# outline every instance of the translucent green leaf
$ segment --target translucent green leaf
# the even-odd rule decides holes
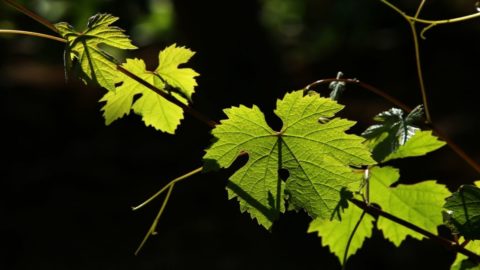
[[[458,233],[467,239],[474,240],[480,239],[480,188],[472,185],[462,185],[457,191],[453,193],[451,197],[447,198],[444,206],[446,223],[455,233]]]
[[[402,158],[420,156],[424,155],[428,153],[436,150],[444,146],[446,143],[438,140],[438,138],[432,135],[432,131],[425,131],[418,130],[414,134],[405,144],[401,145],[393,152],[386,157],[383,161],[389,161],[387,160]]]
[[[321,123],[317,120],[333,117],[343,107],[332,100],[314,95],[304,96],[302,90],[286,94],[283,99],[278,101],[275,113],[283,121],[283,128],[278,132],[271,129],[266,122],[263,114],[256,105],[251,108],[241,106],[223,110],[228,117],[215,127],[212,132],[216,139],[204,157],[206,169],[226,168],[230,166],[241,153],[248,153],[248,162],[230,177],[230,181],[227,187],[230,198],[237,197],[242,212],[246,211],[262,225],[269,229],[280,213],[285,211],[284,201],[287,193],[290,205],[297,209],[304,209],[313,217],[330,218],[341,209],[342,200],[345,194],[341,191],[350,183],[358,180],[358,176],[353,173],[349,165],[362,165],[374,163],[361,137],[344,133],[355,123],[344,119],[334,118],[327,122]],[[279,173],[282,168],[289,172],[288,179],[284,182]]]
[[[446,187],[433,181],[425,181],[411,185],[406,185],[400,184],[395,187],[391,187],[400,177],[398,170],[391,167],[376,167],[371,170],[370,185],[370,201],[379,205],[383,210],[433,233],[437,234],[437,227],[443,223],[441,213],[444,199],[451,194]],[[383,231],[384,236],[397,246],[409,235],[414,238],[419,239],[423,239],[422,235],[403,226],[379,216],[377,225],[379,229]]]
[[[372,233],[374,218],[368,214],[364,214],[362,220],[360,220],[363,210],[352,204],[351,203],[341,216],[341,220],[315,219],[310,223],[308,233],[317,232],[322,240],[322,246],[329,246],[331,252],[337,256],[342,264],[344,264],[344,258],[349,239],[351,239],[346,259],[355,254],[362,246],[366,238],[371,237]],[[352,233],[357,225],[358,222],[358,226],[353,235]]]
[[[159,55],[159,65],[155,71],[158,75],[170,85],[181,90],[182,93],[190,100],[192,95],[194,92],[194,88],[197,84],[195,77],[200,75],[192,69],[188,68],[179,68],[178,66],[187,62],[196,53],[184,47],[177,47],[175,43],[162,51]]]
[[[419,128],[413,125],[422,118],[423,112],[422,105],[418,106],[407,115],[405,115],[401,109],[395,108],[389,110],[381,113],[374,117],[375,121],[379,122],[379,124],[372,125],[363,132],[361,135],[368,139],[367,144],[372,151],[373,157],[376,161],[381,162],[386,161],[386,157],[393,158],[388,156],[397,151],[399,147],[405,145],[419,130]],[[418,140],[417,145],[413,145],[418,149]]]
[[[476,263],[469,260],[468,257],[460,253],[457,253],[456,258],[452,265],[450,269],[453,270],[480,270],[480,264]],[[475,253],[480,255],[480,241],[471,241],[464,247],[467,249]],[[461,243],[465,239],[461,238],[460,238]]]
[[[103,87],[111,91],[115,91],[115,83],[120,82],[119,78],[120,74],[116,69],[117,62],[114,58],[99,47],[99,45],[105,45],[119,49],[136,49],[137,47],[132,44],[128,36],[124,34],[124,30],[110,25],[119,19],[109,14],[98,14],[91,17],[87,24],[87,29],[82,32],[77,32],[69,23],[61,22],[54,25],[59,32],[67,41],[65,52],[65,60],[67,72],[71,65],[70,62],[74,60],[78,61],[82,71],[87,78],[96,82]]]
[[[143,120],[147,126],[152,126],[156,129],[165,132],[173,134],[183,118],[183,109],[165,99],[159,95],[128,76],[122,74],[121,79],[124,83],[119,86],[115,92],[111,91],[102,97],[101,102],[106,102],[105,106],[102,108],[107,125],[129,113],[132,108],[137,114],[141,115]],[[154,72],[147,71],[144,61],[139,59],[127,59],[126,63],[121,66],[138,76],[147,82],[155,86],[161,90],[165,88],[165,84],[161,80]],[[186,104],[187,100],[175,93],[170,93],[178,100]],[[134,103],[133,102],[135,95],[141,95]],[[166,95],[169,92],[165,91]]]

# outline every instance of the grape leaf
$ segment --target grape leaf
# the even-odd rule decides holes
[[[76,60],[80,65],[82,71],[87,78],[96,82],[103,87],[111,91],[115,91],[115,83],[119,82],[119,73],[116,69],[116,60],[110,55],[99,47],[99,45],[105,45],[119,49],[136,49],[137,47],[132,44],[128,36],[124,34],[124,30],[110,25],[119,19],[109,14],[97,14],[89,18],[86,31],[81,32],[77,32],[72,26],[65,22],[56,23],[55,26],[59,32],[67,41],[65,52],[65,67],[68,73],[72,61]]]
[[[132,108],[136,114],[141,115],[143,120],[147,126],[151,125],[156,129],[165,132],[173,134],[183,118],[183,109],[172,103],[128,76],[122,74],[121,79],[124,83],[119,86],[115,92],[111,91],[106,93],[100,101],[106,103],[103,108],[105,120],[107,125],[129,113]],[[123,67],[161,90],[165,88],[165,85],[155,72],[147,71],[144,61],[139,59],[127,59],[126,63],[122,65]],[[170,93],[178,100],[186,104],[188,101],[177,93]],[[141,95],[134,103],[133,104],[134,96]]]
[[[453,193],[451,197],[447,198],[444,206],[445,212],[444,216],[446,225],[450,227],[455,233],[459,233],[467,239],[474,240],[480,239],[480,188],[472,185],[462,185],[457,191]]]
[[[405,144],[401,145],[393,152],[388,155],[383,161],[387,161],[393,159],[409,157],[421,156],[438,149],[444,146],[446,143],[438,140],[438,138],[432,135],[432,131],[427,131],[417,130],[414,134]]]
[[[178,68],[178,66],[187,62],[196,53],[184,47],[177,47],[175,43],[160,52],[159,57],[159,65],[155,71],[158,75],[170,85],[181,90],[182,93],[190,100],[193,93],[194,93],[194,89],[197,84],[195,77],[200,75],[192,69],[188,68]]]
[[[385,158],[395,151],[401,146],[407,143],[407,141],[420,129],[412,124],[421,120],[423,113],[423,108],[420,104],[406,116],[402,110],[397,108],[393,108],[387,111],[381,113],[374,117],[374,120],[381,123],[370,126],[361,135],[368,139],[367,143],[372,151],[373,158],[379,162],[385,161]]]
[[[470,261],[468,257],[460,253],[457,253],[456,258],[452,265],[450,269],[453,270],[480,270],[480,264]],[[480,254],[480,241],[471,241],[464,247],[467,249],[477,254]],[[465,240],[461,237],[458,241],[462,242]]]
[[[344,194],[342,190],[352,182],[357,181],[358,176],[353,173],[349,165],[357,166],[374,163],[369,152],[363,144],[363,138],[345,133],[355,122],[336,117],[325,123],[319,123],[319,119],[330,118],[343,107],[332,100],[315,95],[304,96],[303,91],[296,91],[285,95],[283,99],[278,101],[275,113],[283,122],[283,128],[278,132],[271,129],[266,122],[263,114],[257,106],[250,108],[243,105],[223,110],[228,117],[215,127],[212,132],[216,140],[206,152],[204,160],[206,170],[229,167],[240,153],[248,153],[248,162],[230,177],[227,187],[230,198],[237,197],[242,212],[246,211],[264,227],[269,228],[280,213],[285,211],[285,192],[292,207],[296,209],[305,209],[312,217],[331,218],[340,207]],[[278,172],[282,169],[286,169],[289,175],[285,183]]]
[[[425,181],[411,185],[406,185],[400,184],[395,187],[390,186],[398,181],[400,175],[397,169],[390,167],[376,167],[371,169],[370,180],[370,201],[379,205],[386,212],[393,213],[398,217],[403,219],[424,229],[433,233],[437,234],[437,226],[442,224],[442,207],[444,199],[451,194],[444,185],[438,184],[434,181]],[[409,235],[414,238],[418,239],[422,239],[423,235],[409,229],[387,219],[379,217],[377,224],[378,228],[383,231],[384,236],[397,246]]]
[[[341,264],[345,264],[344,257],[349,239],[351,238],[351,240],[346,259],[355,254],[357,250],[361,248],[365,239],[371,237],[372,233],[374,218],[368,214],[365,214],[360,222],[360,220],[363,211],[355,205],[350,204],[341,216],[341,220],[316,219],[311,222],[308,229],[308,233],[317,232],[322,240],[322,246],[329,246],[331,252],[335,254],[340,260]],[[359,223],[354,235],[351,237],[351,235],[357,225]]]

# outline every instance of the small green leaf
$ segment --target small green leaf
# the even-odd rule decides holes
[[[182,93],[190,100],[193,93],[194,93],[194,89],[197,84],[195,77],[200,75],[192,69],[188,68],[179,68],[178,66],[187,62],[196,53],[184,47],[177,47],[175,43],[162,51],[159,55],[159,65],[155,71],[160,77],[170,85],[181,90]]]
[[[152,126],[156,129],[165,132],[173,134],[183,118],[183,109],[172,103],[128,76],[122,74],[121,79],[124,83],[119,86],[115,92],[109,92],[99,101],[107,103],[102,108],[107,125],[129,113],[132,108],[137,114],[141,115],[143,120],[147,126]],[[161,80],[154,72],[147,71],[144,61],[139,59],[127,59],[126,63],[121,66],[138,76],[147,82],[155,86],[161,90],[165,88],[165,84]],[[187,100],[175,93],[170,93],[178,100],[186,104]],[[133,104],[134,95],[142,95],[134,102]],[[165,91],[166,95],[169,92]]]
[[[472,185],[462,185],[457,191],[453,193],[451,197],[447,198],[444,206],[446,223],[454,232],[459,234],[470,240],[476,240],[480,239],[480,188]]]
[[[438,184],[434,181],[425,181],[411,185],[406,185],[400,184],[395,187],[390,186],[397,182],[400,176],[397,169],[390,167],[376,167],[371,170],[370,179],[370,201],[379,205],[383,210],[433,233],[437,234],[437,226],[442,225],[442,207],[444,199],[451,194],[444,185]],[[387,219],[379,217],[377,225],[379,229],[383,231],[384,236],[397,246],[409,235],[414,238],[422,239],[423,235],[409,229]]]
[[[403,158],[410,157],[421,156],[438,149],[444,146],[446,143],[438,140],[438,138],[432,135],[432,131],[423,131],[419,130],[404,144],[399,146],[397,150],[388,155],[383,161],[387,161],[393,159]]]
[[[229,167],[240,153],[248,153],[248,162],[231,177],[228,186],[229,198],[237,197],[242,212],[247,211],[264,227],[269,228],[280,213],[285,211],[284,201],[285,197],[284,192],[288,193],[288,199],[291,206],[296,209],[304,209],[313,217],[330,218],[341,209],[345,194],[343,190],[352,182],[358,181],[358,176],[353,173],[349,165],[365,165],[374,163],[366,147],[362,144],[363,139],[357,136],[344,133],[355,123],[344,119],[334,118],[324,123],[319,123],[318,118],[332,118],[343,107],[332,100],[314,95],[304,96],[303,91],[296,91],[291,93],[287,93],[283,99],[278,101],[275,114],[281,118],[284,127],[278,132],[272,130],[266,122],[263,114],[256,105],[251,108],[241,106],[223,110],[228,118],[215,127],[212,132],[216,140],[204,156],[205,168],[210,169]],[[278,173],[280,169],[285,169],[290,173],[285,183]]]
[[[349,239],[351,238],[351,240],[346,259],[353,255],[360,249],[367,238],[371,237],[372,233],[374,218],[368,214],[365,213],[361,221],[360,220],[363,211],[355,205],[350,204],[341,216],[341,220],[316,219],[311,222],[308,229],[308,233],[317,232],[319,237],[322,239],[322,246],[329,246],[331,252],[337,256],[342,264],[344,264],[344,258]],[[355,232],[352,237],[352,233],[357,225],[358,222],[360,222]]]
[[[457,253],[456,258],[452,265],[450,269],[453,270],[480,270],[480,265],[479,263],[470,261],[468,257],[460,253]],[[475,253],[480,255],[480,241],[471,241],[464,247],[467,249]],[[465,240],[461,237],[458,241],[462,242]]]
[[[82,32],[77,32],[69,23],[61,22],[54,25],[59,32],[67,41],[65,52],[65,61],[67,72],[71,65],[70,61],[77,60],[85,76],[90,80],[96,81],[100,85],[111,91],[115,91],[115,83],[120,82],[119,78],[120,74],[116,69],[117,62],[114,58],[99,47],[99,45],[105,45],[119,49],[136,49],[137,47],[132,44],[128,36],[124,34],[124,30],[110,25],[119,19],[109,14],[98,14],[91,17],[87,24],[87,29]]]
[[[381,113],[374,117],[374,120],[380,123],[370,126],[361,135],[368,139],[367,144],[372,151],[373,157],[377,162],[384,162],[389,155],[397,151],[398,147],[405,145],[414,135],[420,129],[413,125],[420,120],[423,114],[423,109],[421,105],[419,105],[406,116],[402,110],[397,108],[393,108],[387,111]]]

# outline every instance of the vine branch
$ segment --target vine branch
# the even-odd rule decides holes
[[[472,260],[480,263],[480,255],[473,252],[456,243],[445,238],[434,234],[409,222],[402,219],[384,211],[372,205],[369,205],[362,201],[355,199],[348,200],[368,213],[375,216],[379,216],[383,217],[403,226],[423,235],[424,236],[449,249],[462,254],[468,257]]]
[[[48,20],[26,8],[26,7],[15,1],[9,0],[4,0],[5,3],[20,12],[35,20],[36,21],[45,26],[56,33],[58,33],[58,31],[54,25]]]
[[[191,115],[211,128],[215,127],[216,123],[198,111],[187,105],[181,102],[173,96],[166,93],[155,86],[144,80],[138,76],[124,68],[120,65],[117,65],[117,70],[118,70],[136,81],[154,92],[167,100],[172,103],[178,106]]]

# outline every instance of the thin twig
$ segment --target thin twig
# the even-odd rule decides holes
[[[0,29],[0,34],[7,34],[24,35],[37,37],[44,38],[60,42],[65,43],[68,41],[64,39],[63,38],[46,34],[35,32],[21,30],[7,29]]]
[[[326,84],[335,81],[339,81],[358,85],[358,86],[375,94],[390,102],[394,105],[398,107],[407,112],[411,112],[412,108],[402,102],[398,99],[375,87],[369,84],[362,82],[357,79],[341,78],[343,79],[331,78],[324,79],[318,80],[306,86],[305,89],[308,90],[316,86]],[[463,160],[469,165],[478,173],[480,173],[480,165],[472,158],[460,147],[453,141],[436,127],[436,126],[431,123],[428,124],[431,128],[440,139],[446,142],[449,147]]]
[[[18,11],[33,19],[43,25],[55,32],[58,33],[58,31],[55,26],[51,22],[39,15],[35,13],[19,3],[15,1],[9,0],[4,0],[4,2],[14,8]]]
[[[357,85],[364,89],[369,91],[395,105],[403,110],[408,112],[412,110],[412,108],[402,102],[398,99],[375,87],[371,85],[361,81],[357,79],[345,78],[338,79],[336,78],[329,78],[325,79],[318,80],[306,86],[305,89],[308,90],[316,86],[325,84],[336,81],[349,83]]]
[[[409,222],[397,217],[382,210],[372,205],[368,205],[364,202],[356,199],[350,199],[351,202],[369,214],[377,216],[381,216],[394,222],[410,229],[418,233],[419,233],[437,243],[444,246],[449,249],[458,253],[460,253],[468,257],[472,260],[480,263],[480,256],[456,243],[445,238],[434,234]]]
[[[159,212],[158,212],[154,221],[147,232],[142,241],[136,250],[134,254],[137,255],[141,250],[144,245],[150,236],[155,234],[155,231],[159,220],[165,209],[170,197],[172,191],[174,187],[174,184],[173,184],[169,186],[168,191],[165,197]]]
[[[436,20],[432,20],[422,19],[417,17],[413,17],[408,15],[399,8],[389,2],[389,1],[385,0],[381,0],[381,2],[385,4],[394,10],[408,20],[414,21],[419,23],[428,24],[436,24],[434,25],[440,24],[444,24],[455,23],[469,20],[480,17],[480,13],[474,13],[467,15],[459,17],[447,19]]]
[[[165,191],[172,185],[173,185],[181,181],[198,173],[202,171],[204,167],[200,167],[187,173],[181,176],[174,179],[156,193],[146,200],[139,205],[132,207],[132,210],[136,211],[149,203],[164,192]]]

